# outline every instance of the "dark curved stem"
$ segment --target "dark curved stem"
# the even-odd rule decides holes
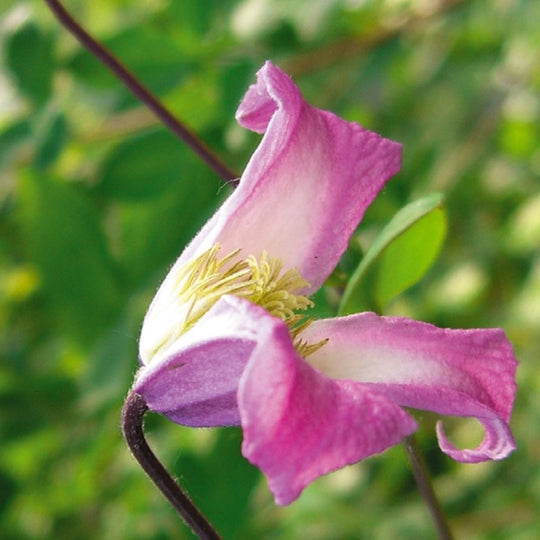
[[[236,179],[238,175],[230,168],[194,133],[177,119],[160,102],[121,62],[91,36],[76,22],[59,1],[55,0],[44,0],[61,24],[94,56],[98,59],[144,104],[178,137],[225,181]]]
[[[419,490],[427,505],[437,530],[438,534],[440,540],[453,540],[453,536],[451,531],[447,522],[446,516],[440,505],[433,488],[428,470],[422,455],[413,434],[404,439],[404,446],[409,459],[414,476]]]
[[[146,402],[142,396],[131,390],[126,399],[122,412],[122,428],[125,439],[133,455],[150,478],[177,511],[186,523],[201,540],[221,540],[219,535],[161,463],[149,447],[144,435],[143,426],[143,418],[148,409]]]

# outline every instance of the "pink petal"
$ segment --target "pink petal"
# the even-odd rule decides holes
[[[271,257],[282,258],[285,268],[296,268],[312,286],[312,290],[317,290],[333,269],[347,246],[349,238],[361,219],[366,209],[383,186],[400,168],[401,146],[355,124],[347,122],[328,112],[317,109],[307,104],[290,78],[268,61],[258,73],[258,82],[249,88],[237,112],[237,120],[247,128],[264,134],[262,141],[250,160],[237,188],[186,249],[176,264],[181,264],[219,242],[224,254],[241,247],[243,256],[251,254],[258,256],[265,249]]]
[[[515,396],[515,373],[517,363],[511,346],[501,329],[448,330],[441,329],[429,324],[398,317],[379,317],[372,313],[363,313],[347,317],[314,322],[303,334],[304,339],[313,342],[329,337],[330,341],[308,359],[311,364],[331,378],[360,381],[403,406],[433,411],[442,414],[477,418],[486,428],[485,439],[477,449],[458,451],[447,441],[440,425],[437,430],[441,449],[457,460],[470,462],[504,458],[516,447],[508,426]]]
[[[479,446],[473,450],[459,450],[446,438],[440,420],[436,426],[437,436],[440,448],[444,452],[457,461],[469,463],[475,463],[485,461],[491,459],[502,459],[508,456],[516,447],[511,431],[507,423],[498,418],[478,418],[485,430],[485,435],[483,440]]]
[[[333,381],[311,368],[295,351],[285,326],[276,326],[270,349],[256,348],[240,382],[238,398],[244,437],[242,451],[245,457],[260,468],[268,476],[269,485],[278,504],[288,504],[298,497],[302,490],[317,477],[381,451],[397,443],[416,428],[416,422],[390,399],[369,389],[362,384],[350,381]]]
[[[263,309],[245,300],[230,296],[224,296],[214,306],[193,328],[179,338],[174,345],[139,370],[133,388],[138,393],[144,396],[150,410],[161,413],[180,424],[197,427],[206,427],[240,424],[237,402],[237,389],[240,377],[255,348],[259,346],[265,346],[275,326],[284,324],[270,315]]]

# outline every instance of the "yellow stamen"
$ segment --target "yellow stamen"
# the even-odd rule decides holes
[[[298,292],[311,286],[294,268],[282,273],[282,261],[271,257],[264,251],[258,259],[253,254],[242,260],[233,261],[241,250],[233,251],[222,258],[218,258],[219,244],[217,244],[176,270],[171,292],[174,312],[181,314],[181,321],[175,321],[175,326],[162,334],[162,340],[152,348],[154,354],[165,348],[197,323],[223,295],[229,294],[244,298],[260,306],[287,324],[295,347],[304,358],[321,347],[329,340],[324,340],[314,344],[309,344],[298,336],[313,320],[295,312],[313,307],[313,302]]]

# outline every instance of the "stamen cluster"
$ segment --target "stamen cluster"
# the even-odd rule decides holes
[[[258,259],[253,254],[244,259],[233,262],[241,250],[235,250],[221,258],[217,257],[220,247],[218,243],[177,270],[172,292],[176,313],[183,313],[181,321],[175,325],[174,336],[168,336],[167,344],[163,343],[159,350],[191,328],[224,295],[230,294],[246,299],[260,306],[287,324],[295,347],[304,358],[325,344],[327,340],[311,345],[298,336],[313,320],[295,312],[306,310],[314,305],[312,301],[297,292],[309,287],[309,283],[293,268],[282,273],[282,263],[279,259],[270,257],[264,251]]]

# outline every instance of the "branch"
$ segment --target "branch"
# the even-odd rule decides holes
[[[173,115],[116,57],[90,35],[75,21],[58,0],[44,0],[58,20],[88,51],[105,65],[125,86],[133,94],[153,112],[169,130],[181,140],[198,156],[206,163],[226,182],[234,179],[239,176],[223,162],[199,137]]]

